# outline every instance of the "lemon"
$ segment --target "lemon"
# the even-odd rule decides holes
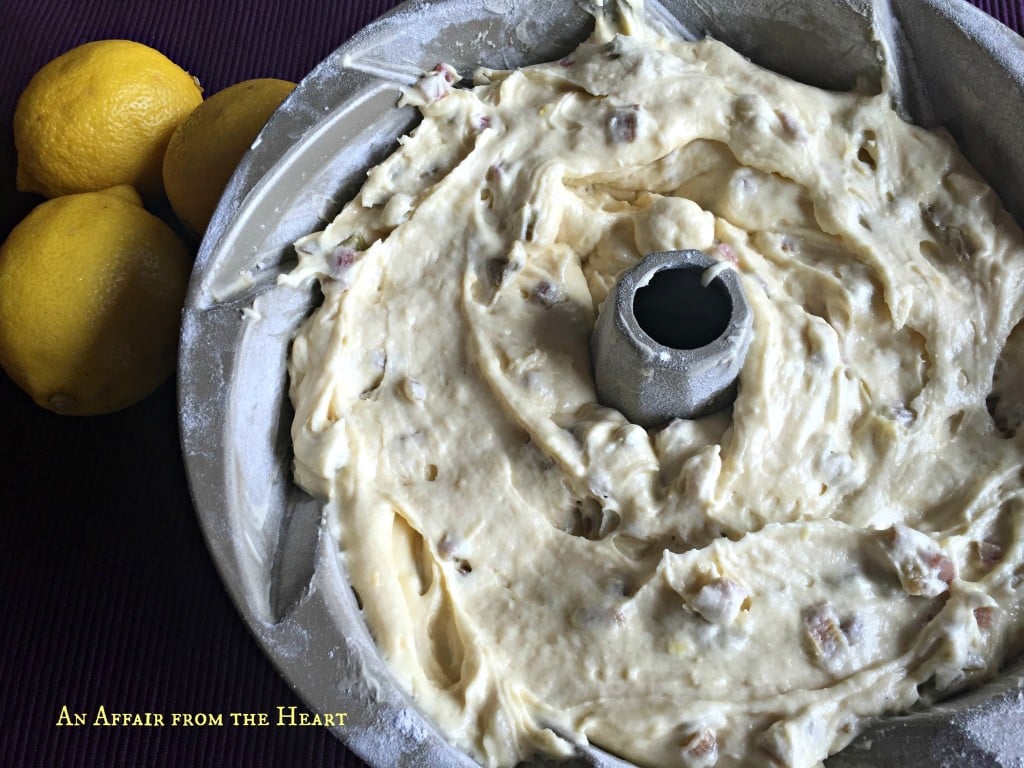
[[[148,199],[156,199],[161,193],[161,165],[168,140],[178,124],[202,102],[202,92],[195,79],[161,53],[141,43],[125,40],[100,40],[77,46],[49,62],[34,75],[18,100],[14,117],[14,137],[18,157],[17,186],[22,191],[39,193],[50,198],[73,193],[102,190],[120,184],[131,184]]]
[[[169,202],[180,220],[197,235],[202,235],[233,172],[263,126],[271,115],[295,87],[295,83],[271,78],[260,78],[241,82],[228,87],[211,96],[181,123],[172,136],[163,161],[163,182]]]
[[[38,205],[17,225],[0,248],[0,367],[40,405],[58,413],[80,415],[114,412],[143,398],[163,382],[174,368],[181,309],[191,267],[191,257],[175,233],[165,223],[142,208],[140,196],[128,185],[106,191],[62,196]]]

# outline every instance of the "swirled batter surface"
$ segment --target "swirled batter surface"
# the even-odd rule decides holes
[[[1024,446],[1019,425],[1022,345],[1024,239],[996,197],[945,136],[908,125],[891,109],[890,95],[824,92],[760,69],[719,42],[670,39],[629,15],[599,19],[593,36],[564,60],[514,71],[479,71],[473,88],[453,88],[457,74],[442,65],[407,94],[424,118],[327,229],[297,242],[300,264],[287,280],[318,279],[325,299],[294,341],[290,362],[296,480],[336,504],[335,530],[368,625],[396,677],[451,740],[488,765],[511,766],[538,753],[567,754],[587,740],[642,766],[814,765],[849,741],[869,716],[904,708],[994,673],[1019,633],[1024,592]],[[732,408],[709,417],[643,429],[596,401],[588,347],[594,320],[617,276],[651,251],[701,248],[737,269],[754,313],[754,336]]]

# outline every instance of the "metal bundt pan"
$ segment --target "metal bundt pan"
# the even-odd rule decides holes
[[[181,338],[179,388],[182,443],[194,503],[212,555],[230,595],[266,653],[313,712],[348,712],[345,726],[334,732],[372,766],[471,766],[476,763],[450,746],[396,685],[374,647],[348,585],[336,543],[320,533],[321,507],[292,484],[285,360],[291,336],[317,300],[313,292],[280,288],[275,278],[294,263],[293,240],[323,227],[357,190],[367,169],[394,149],[396,138],[416,123],[414,109],[397,107],[397,81],[446,61],[466,74],[479,65],[509,67],[557,58],[574,48],[592,28],[592,19],[572,0],[413,0],[372,23],[321,63],[274,115],[236,172],[203,241],[188,295]],[[848,89],[860,78],[891,81],[902,109],[915,123],[945,126],[1018,220],[1024,217],[1024,40],[961,0],[718,0],[668,0],[648,6],[649,12],[693,39],[709,33],[771,69],[815,85]],[[1021,702],[1022,665],[1014,664],[986,688],[928,711],[882,719],[827,765],[834,766],[1024,766],[1024,706]],[[578,766],[625,766],[594,748],[570,762]]]

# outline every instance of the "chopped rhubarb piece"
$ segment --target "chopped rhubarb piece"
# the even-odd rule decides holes
[[[683,744],[680,755],[682,763],[687,768],[710,768],[718,762],[718,753],[717,738],[715,732],[705,727],[698,730]]]
[[[980,629],[990,629],[993,622],[994,609],[991,607],[979,607],[972,610],[977,624]]]
[[[744,604],[749,598],[750,593],[745,587],[728,578],[717,578],[702,586],[690,604],[694,611],[708,622],[721,625],[730,624],[737,618]]]
[[[555,304],[562,300],[563,296],[558,287],[547,281],[542,281],[537,284],[534,290],[533,294],[537,301],[538,301],[547,308],[551,307]]]
[[[975,554],[982,563],[989,564],[993,564],[1001,560],[1004,555],[1004,550],[1002,546],[994,542],[985,540],[972,542],[972,546]]]
[[[842,629],[842,622],[831,604],[824,603],[816,605],[809,606],[802,611],[802,617],[805,633],[813,655],[827,662],[832,660],[849,647],[849,641]]]
[[[953,562],[930,536],[903,525],[896,525],[882,533],[880,541],[884,549],[896,571],[903,588],[908,594],[933,597],[948,591],[949,585],[956,576],[956,570]]]
[[[620,107],[615,109],[608,122],[608,131],[611,143],[615,144],[630,143],[634,142],[638,136],[640,107],[636,104],[625,107]]]

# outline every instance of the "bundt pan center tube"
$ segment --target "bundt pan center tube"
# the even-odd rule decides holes
[[[735,383],[751,342],[752,313],[737,275],[727,262],[719,262],[698,249],[652,253],[619,278],[598,319],[592,339],[594,374],[599,401],[622,412],[632,423],[651,428],[675,418],[698,418],[727,406],[735,397]]]

